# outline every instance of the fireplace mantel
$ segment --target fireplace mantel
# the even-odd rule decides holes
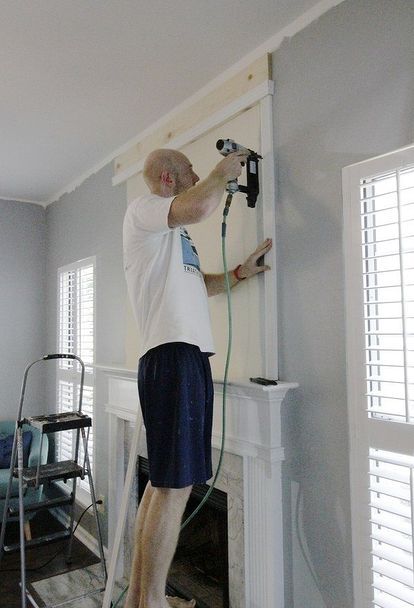
[[[241,469],[242,481],[244,556],[237,556],[243,562],[241,568],[230,568],[232,550],[229,544],[229,556],[230,608],[284,608],[283,575],[283,547],[281,465],[284,458],[284,450],[281,444],[281,405],[288,390],[296,388],[298,384],[281,382],[276,386],[265,387],[248,382],[241,381],[228,383],[226,403],[226,431],[225,454],[238,456],[242,463]],[[136,370],[130,370],[115,366],[97,365],[96,369],[101,395],[105,394],[105,409],[109,416],[109,494],[108,498],[109,534],[109,549],[112,545],[119,509],[119,503],[125,471],[125,424],[141,423],[141,419],[136,381]],[[221,446],[223,381],[214,381],[215,401],[212,444],[218,451]],[[119,575],[123,575],[123,566],[121,558],[118,571]],[[143,444],[140,454],[146,457],[146,446]],[[240,571],[245,581],[240,581]]]

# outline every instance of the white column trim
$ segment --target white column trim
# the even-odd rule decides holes
[[[278,340],[277,307],[277,270],[276,247],[276,198],[277,194],[273,128],[273,90],[272,93],[265,96],[260,102],[261,148],[263,159],[261,163],[261,203],[260,207],[261,221],[260,229],[264,230],[261,239],[269,237],[273,239],[273,248],[266,256],[266,263],[272,268],[264,274],[264,296],[262,300],[264,305],[262,334],[264,342],[265,360],[265,373],[267,378],[278,379]]]
[[[259,458],[252,458],[248,456],[244,458],[244,507],[245,529],[245,576],[246,608],[284,608],[284,574],[281,465],[281,462],[271,464]]]

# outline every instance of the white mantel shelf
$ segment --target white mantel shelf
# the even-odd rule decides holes
[[[225,454],[235,455],[242,458],[244,555],[238,557],[242,560],[243,581],[235,575],[236,569],[229,569],[230,608],[284,608],[284,585],[282,496],[281,469],[284,458],[284,449],[281,443],[281,408],[284,397],[289,390],[297,388],[298,384],[281,382],[274,386],[264,386],[244,381],[232,381],[227,385]],[[117,522],[124,475],[124,428],[126,424],[142,424],[136,379],[137,371],[114,365],[96,365],[97,379],[104,392],[105,411],[109,414],[109,543],[111,548]],[[223,382],[217,379],[214,383],[215,401],[212,443],[214,448],[220,449],[222,436],[222,404]],[[146,456],[146,445],[142,445],[140,454]],[[123,575],[121,562],[118,574]],[[229,545],[229,556],[233,550]]]
[[[263,400],[267,400],[273,396],[279,394],[285,395],[287,391],[298,387],[298,383],[289,383],[281,381],[276,385],[265,386],[257,384],[242,379],[232,381],[227,383],[229,393],[243,397],[249,396]],[[130,378],[135,380],[137,377],[137,370],[124,367],[120,365],[110,364],[95,364],[95,369],[103,372],[108,375],[124,378]],[[221,394],[223,390],[223,380],[215,379],[214,384],[215,392]],[[269,393],[269,397],[265,396]]]
[[[284,460],[284,452],[281,443],[281,430],[280,407],[288,390],[297,388],[298,384],[282,382],[272,386],[264,386],[241,380],[228,382],[226,393],[226,451],[242,456],[260,457],[267,461]],[[108,397],[105,408],[108,413],[135,424],[140,409],[136,381],[136,370],[126,369],[120,366],[96,365],[96,369],[108,376]],[[213,447],[219,449],[221,445],[223,418],[222,398],[224,385],[222,380],[214,380],[215,401],[212,440]]]

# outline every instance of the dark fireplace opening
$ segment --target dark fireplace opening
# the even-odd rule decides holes
[[[170,595],[178,595],[187,599],[195,598],[197,602],[197,608],[229,608],[228,567],[227,493],[214,489],[207,502],[200,511],[181,533],[177,549],[169,574],[166,593]],[[148,460],[139,456],[137,465],[138,485],[138,501],[140,501],[148,481]],[[194,487],[186,508],[184,519],[190,515],[202,500],[208,490],[209,485],[200,485]]]

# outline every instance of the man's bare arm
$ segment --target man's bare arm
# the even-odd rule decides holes
[[[220,204],[227,182],[240,176],[242,169],[242,163],[246,163],[246,155],[237,153],[233,153],[221,160],[212,171],[207,178],[177,196],[171,203],[168,219],[168,224],[170,228],[197,223],[207,218],[217,207]]]
[[[232,288],[243,280],[270,269],[269,265],[257,265],[257,260],[271,250],[272,244],[272,239],[266,239],[263,243],[259,245],[255,251],[248,257],[246,261],[237,268],[237,277],[234,269],[229,272],[229,277],[230,287]],[[226,288],[225,276],[223,272],[222,274],[204,274],[204,278],[208,295],[209,296],[217,295],[224,292]]]

